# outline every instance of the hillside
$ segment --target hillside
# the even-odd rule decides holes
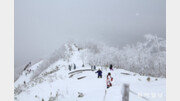
[[[122,97],[122,87],[124,83],[128,83],[130,86],[130,90],[136,93],[145,97],[150,101],[165,101],[166,97],[166,80],[165,78],[145,76],[139,75],[138,73],[130,72],[126,70],[118,68],[114,68],[112,72],[105,66],[97,66],[96,70],[90,70],[91,68],[90,64],[87,64],[82,58],[82,54],[84,54],[84,49],[79,49],[75,44],[70,44],[70,46],[66,45],[65,56],[63,56],[67,58],[54,59],[57,60],[46,64],[47,60],[43,60],[30,67],[25,71],[20,76],[15,83],[15,101],[121,101]],[[108,72],[111,72],[112,76],[114,79],[112,83],[113,87],[106,89],[106,76]],[[130,93],[130,101],[146,101],[145,99],[133,93]],[[97,78],[97,74],[95,73],[99,69],[101,69],[103,73],[103,78],[101,79]],[[69,71],[68,67],[75,64],[77,69]],[[147,78],[151,78],[148,82]],[[83,67],[82,65],[86,65]],[[105,91],[106,90],[106,94]]]

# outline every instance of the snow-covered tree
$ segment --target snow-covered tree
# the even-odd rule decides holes
[[[118,68],[122,68],[125,69],[142,74],[142,75],[161,76],[165,77],[166,75],[166,46],[165,39],[157,37],[156,35],[152,35],[148,34],[150,35],[145,35],[145,39],[147,39],[143,42],[137,42],[137,44],[133,45],[128,45],[123,48],[124,49],[119,49],[115,47],[111,47],[103,43],[95,42],[96,41],[91,42],[83,43],[84,44],[79,46],[83,49],[84,49],[82,53],[82,60],[89,64],[94,65],[104,66],[108,66],[111,64],[112,64]]]

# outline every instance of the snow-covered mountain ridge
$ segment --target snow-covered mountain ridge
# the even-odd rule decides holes
[[[91,67],[86,58],[87,58],[86,51],[88,50],[78,48],[75,44],[65,44],[65,54],[63,54],[65,58],[55,59],[55,62],[45,63],[48,61],[43,60],[30,67],[25,71],[24,70],[22,74],[15,83],[15,101],[104,101],[104,95],[106,101],[121,101],[122,97],[122,93],[121,92],[123,83],[127,83],[130,84],[130,89],[135,92],[144,96],[150,100],[148,101],[165,101],[166,87],[166,78],[158,78],[145,76],[141,76],[137,73],[130,72],[126,70],[113,68],[115,70],[111,71],[105,66],[97,66],[97,70],[99,67],[103,72],[103,79],[98,79],[94,71],[89,71]],[[112,76],[114,79],[112,88],[107,89],[107,94],[105,95],[106,86],[106,76],[108,72],[111,72]],[[130,93],[130,101],[146,101],[138,96]],[[69,71],[68,67],[74,64],[76,65],[76,69],[71,71]],[[81,70],[85,70],[88,69],[87,71],[83,71],[74,73],[74,75],[71,75],[73,71]],[[46,63],[47,68],[39,69],[41,66],[45,66]],[[147,80],[148,77],[151,80]],[[84,63],[84,67],[82,66]],[[38,71],[43,70],[40,72]]]

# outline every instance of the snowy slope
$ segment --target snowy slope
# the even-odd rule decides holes
[[[122,99],[122,85],[127,82],[130,86],[130,90],[140,95],[142,95],[151,101],[165,101],[166,96],[166,79],[164,78],[156,78],[150,77],[150,81],[147,81],[148,76],[141,76],[138,74],[126,71],[127,70],[119,69],[115,69],[112,71],[108,71],[110,70],[105,67],[96,67],[102,69],[103,73],[103,77],[102,79],[98,79],[96,74],[95,71],[88,71],[78,72],[71,76],[70,72],[68,69],[68,65],[75,64],[76,64],[77,69],[72,71],[88,69],[92,68],[87,64],[85,64],[85,67],[82,67],[82,63],[83,63],[80,57],[81,51],[78,51],[75,46],[74,48],[73,46],[73,53],[69,60],[65,61],[61,59],[56,62],[53,64],[40,75],[34,79],[32,81],[31,79],[33,72],[27,75],[25,75],[26,70],[23,73],[15,83],[15,101],[71,101],[121,101]],[[113,85],[110,89],[106,89],[106,78],[105,78],[108,72],[111,72],[113,79],[114,77]],[[146,100],[132,93],[130,93],[130,100],[128,101],[146,101]],[[38,65],[42,63],[42,61],[30,67],[31,69],[35,71],[38,67]],[[81,95],[82,94],[79,93],[83,93],[83,97],[77,97]],[[81,79],[76,79],[80,77],[85,77]],[[24,81],[26,81],[26,84],[24,84]],[[107,91],[105,94],[105,90]]]
[[[16,81],[14,86],[17,87],[18,85],[22,85],[24,83],[24,80],[25,82],[29,82],[30,81],[30,79],[33,74],[34,71],[37,69],[37,68],[43,61],[41,61],[37,63],[32,66],[31,66],[29,68],[27,68],[28,69],[22,72],[22,74],[20,76]],[[32,70],[32,72],[29,72],[27,70],[29,70],[29,68]],[[23,81],[23,82],[22,82]]]

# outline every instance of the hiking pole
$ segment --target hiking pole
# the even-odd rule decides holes
[[[104,96],[103,101],[105,101],[107,90],[105,88],[105,92]]]

